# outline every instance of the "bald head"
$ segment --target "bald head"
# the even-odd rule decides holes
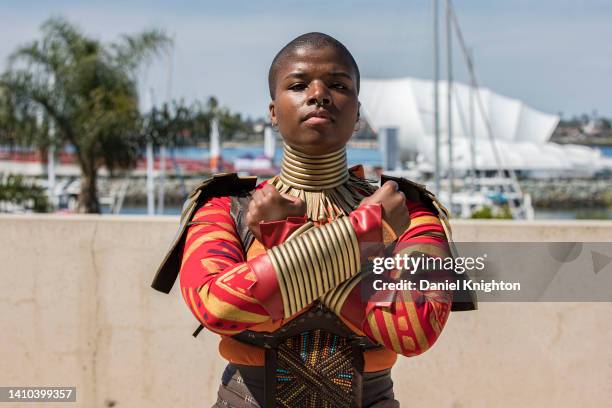
[[[352,55],[344,45],[334,38],[326,34],[318,32],[311,32],[299,36],[283,47],[277,54],[273,60],[269,70],[268,80],[270,95],[273,101],[275,98],[275,94],[278,70],[287,60],[296,55],[298,50],[308,48],[318,49],[328,47],[333,49],[346,60],[354,71],[356,80],[357,92],[359,91],[360,76],[358,67]]]

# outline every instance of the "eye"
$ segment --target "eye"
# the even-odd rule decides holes
[[[298,92],[304,90],[306,87],[307,86],[303,83],[297,83],[292,85],[287,89],[292,90]]]
[[[340,83],[333,83],[331,86],[331,88],[338,89],[342,89],[340,90],[347,89],[347,88],[344,84]]]

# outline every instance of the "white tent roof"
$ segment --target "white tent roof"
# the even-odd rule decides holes
[[[493,145],[490,141],[485,119],[489,121],[503,167],[512,169],[571,173],[572,171],[595,172],[598,168],[610,166],[597,150],[582,146],[568,145],[563,146],[548,142],[559,121],[559,117],[538,111],[517,100],[497,94],[486,88],[475,89],[473,99],[469,85],[455,82],[452,107],[453,123],[453,153],[454,165],[458,170],[471,168],[470,137],[470,104],[473,103],[476,165],[480,169],[497,169]],[[362,114],[375,131],[385,127],[397,127],[399,132],[400,157],[405,158],[408,153],[419,153],[428,162],[433,163],[434,145],[433,98],[433,81],[405,77],[397,79],[362,79],[360,97],[362,105]],[[442,167],[444,168],[448,158],[447,83],[442,80],[439,85],[439,118],[441,139]],[[476,94],[480,97],[485,115],[481,115]]]
[[[375,129],[382,127],[400,127],[401,144],[407,148],[417,146],[421,137],[434,135],[433,116],[433,81],[405,77],[397,79],[363,79],[361,83],[360,99],[364,116]],[[527,141],[543,143],[548,140],[558,123],[559,117],[534,110],[518,100],[502,96],[484,88],[476,90],[479,95],[495,136],[496,140],[513,141]],[[453,116],[453,136],[457,138],[465,138],[470,136],[470,87],[464,84],[455,82],[452,108]],[[439,120],[441,133],[444,138],[448,130],[447,117],[447,84],[442,80],[439,84]],[[474,99],[474,127],[476,139],[489,139],[485,122],[479,110],[476,97]]]

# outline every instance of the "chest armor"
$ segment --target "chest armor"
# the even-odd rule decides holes
[[[284,407],[306,406],[327,407],[358,407],[362,399],[363,365],[363,352],[369,349],[383,347],[372,342],[367,337],[356,334],[345,325],[336,314],[317,300],[308,310],[271,333],[258,332],[247,330],[233,336],[236,340],[260,347],[265,348],[265,405]],[[231,213],[245,253],[255,240],[246,223],[245,217],[250,199],[248,193],[231,197]]]
[[[333,311],[316,301],[309,309],[271,333],[256,332],[247,330],[233,336],[236,340],[265,349],[265,407],[276,407],[315,406],[320,407],[360,407],[363,399],[376,388],[363,379],[363,351],[382,346],[372,343],[367,337],[357,335],[344,324]],[[195,212],[208,197],[232,196],[230,211],[245,253],[255,240],[244,220],[250,197],[250,192],[256,187],[256,177],[238,177],[235,173],[217,174],[200,184],[190,195],[183,208],[179,229],[153,280],[152,287],[164,293],[169,293],[178,275],[186,233]],[[404,179],[382,176],[381,183],[391,179],[396,181],[408,199],[421,201],[438,215],[444,226],[451,250],[455,254],[448,226],[448,215],[432,194],[419,185]],[[473,310],[477,308],[474,292],[456,291],[453,301],[452,310]],[[200,326],[193,335],[197,336],[204,326]]]

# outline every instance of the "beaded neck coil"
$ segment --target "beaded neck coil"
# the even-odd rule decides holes
[[[306,154],[298,151],[284,143],[284,149],[280,174],[272,178],[269,183],[281,193],[285,193],[299,198],[305,201],[307,208],[307,216],[310,220],[317,221],[331,220],[343,215],[347,215],[358,206],[361,200],[375,191],[375,187],[366,181],[349,172],[347,165],[346,151],[345,147],[337,151],[323,155],[315,156]]]

